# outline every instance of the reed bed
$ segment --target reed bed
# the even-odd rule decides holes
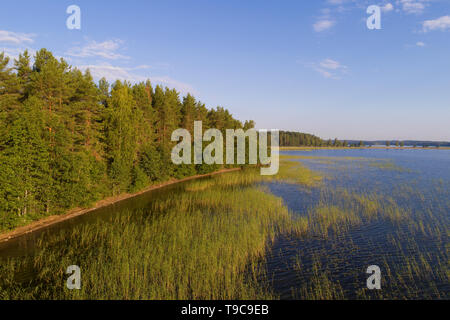
[[[446,300],[450,299],[449,240],[450,235],[448,214],[450,207],[448,182],[439,179],[424,189],[417,180],[408,180],[408,184],[399,184],[393,187],[390,193],[381,193],[373,190],[354,192],[359,188],[347,188],[325,185],[320,188],[320,199],[298,218],[292,229],[292,234],[299,239],[296,243],[299,249],[295,259],[287,258],[285,262],[289,269],[296,273],[297,281],[292,284],[292,298],[297,299],[442,299]],[[382,274],[382,290],[368,290],[365,285],[367,276],[364,269],[373,264],[380,266]],[[382,161],[376,165],[372,162],[366,163],[371,167],[384,170],[393,170],[409,174],[413,172]],[[356,164],[350,167],[348,171],[362,168],[366,170],[367,166],[360,167]]]
[[[450,274],[448,267],[449,238],[448,221],[435,212],[445,212],[449,207],[447,182],[437,181],[431,198],[410,185],[402,185],[387,195],[374,192],[354,192],[347,188],[324,186],[324,176],[308,168],[294,157],[282,157],[278,175],[271,177],[260,176],[257,169],[253,168],[186,183],[176,197],[158,198],[145,210],[126,212],[109,220],[87,225],[80,225],[57,234],[45,234],[37,245],[36,255],[22,259],[11,259],[0,265],[0,299],[278,299],[267,273],[266,260],[272,244],[283,236],[300,248],[294,258],[287,257],[286,266],[297,275],[297,282],[292,284],[292,299],[412,299],[416,298],[449,299],[450,287],[441,285],[450,283]],[[267,183],[285,183],[299,185],[299,190],[320,190],[318,202],[302,213],[291,213],[282,200],[270,193]],[[367,260],[381,267],[383,276],[382,291],[365,289]],[[65,286],[65,269],[72,264],[80,265],[82,272],[82,290],[67,290]],[[383,225],[383,233],[376,238],[365,236],[367,228]],[[355,271],[353,261],[359,261],[363,265]],[[433,245],[427,247],[419,240],[424,238]],[[352,238],[357,232],[359,244]],[[381,164],[378,169],[390,169]]]
[[[46,234],[37,245],[37,254],[24,260],[14,259],[0,266],[0,298],[7,299],[268,299],[276,297],[265,284],[264,256],[275,236],[289,228],[291,215],[280,199],[270,194],[260,187],[250,185],[261,178],[253,171],[244,171],[192,182],[176,197],[156,200],[150,209],[139,212],[128,212],[108,221],[103,221],[93,224],[78,226],[69,231],[62,231],[56,235]],[[82,290],[66,290],[64,281],[66,267],[73,264],[79,265],[82,271]],[[13,275],[28,270],[33,270],[30,281],[20,281]]]

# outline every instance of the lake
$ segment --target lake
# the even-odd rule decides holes
[[[388,292],[387,296],[394,298],[448,298],[450,291],[448,268],[450,197],[450,150],[376,149],[287,151],[281,154],[297,157],[290,161],[300,161],[310,168],[323,173],[326,177],[322,186],[311,189],[283,183],[269,183],[270,191],[281,198],[294,213],[301,216],[320,205],[342,207],[342,199],[351,194],[369,197],[383,203],[389,202],[407,214],[407,218],[396,224],[385,218],[359,224],[326,239],[312,237],[302,240],[281,238],[276,242],[268,260],[268,271],[276,291],[282,298],[305,297],[301,292],[318,290],[323,287],[340,292],[347,298],[361,298],[369,275],[365,273],[368,266],[377,265],[381,268],[382,292]],[[375,293],[369,292],[373,299],[377,297]],[[339,282],[338,289],[332,286]]]
[[[286,151],[281,152],[284,161],[297,161],[323,175],[323,183],[313,187],[281,182],[263,182],[264,189],[281,198],[296,218],[316,219],[310,231],[302,237],[282,236],[277,237],[266,255],[265,265],[267,276],[261,282],[269,285],[281,299],[380,299],[384,298],[407,299],[448,299],[450,291],[448,268],[450,193],[450,150],[394,149],[356,149],[328,150]],[[107,221],[125,212],[140,212],[151,209],[155,202],[184,192],[190,182],[183,182],[137,196],[55,225],[43,230],[0,244],[0,259],[33,255],[35,245],[44,233],[51,233],[98,221]],[[366,290],[366,280],[370,275],[365,272],[370,265],[379,265],[381,272],[381,290]],[[33,277],[34,273],[32,269],[17,275],[18,280],[25,281]]]

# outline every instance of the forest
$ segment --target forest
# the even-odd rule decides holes
[[[194,120],[202,120],[204,129],[215,128],[221,130],[242,128],[246,130],[254,126],[253,121],[239,122],[224,108],[209,109],[190,94],[183,97],[176,90],[158,85],[154,89],[149,81],[133,84],[121,81],[110,84],[103,78],[96,84],[88,69],[84,72],[71,66],[62,58],[58,60],[50,51],[41,48],[33,59],[26,50],[13,61],[2,52],[0,59],[0,230],[10,229],[45,216],[62,213],[71,208],[88,207],[100,199],[126,192],[135,192],[157,182],[210,172],[219,169],[214,165],[174,165],[171,161],[170,153],[175,142],[171,142],[171,132],[178,128],[186,128],[192,132]]]
[[[359,146],[363,145],[362,141],[356,144],[350,144],[346,141],[341,141],[337,139],[331,140],[324,140],[314,135],[300,132],[284,131],[280,131],[279,135],[280,137],[280,146],[285,147],[296,147],[300,146],[321,147],[338,147]]]
[[[183,96],[177,90],[157,85],[153,87],[149,80],[135,84],[118,80],[110,85],[104,77],[96,83],[88,70],[82,71],[69,65],[63,58],[57,59],[48,49],[40,49],[33,58],[26,50],[13,61],[2,52],[0,56],[0,231],[9,229],[49,215],[60,214],[72,208],[88,207],[104,197],[136,192],[158,182],[211,172],[220,169],[218,165],[197,164],[187,165],[174,165],[171,160],[171,151],[175,143],[171,141],[171,133],[178,128],[188,129],[193,137],[194,121],[202,121],[204,130],[215,128],[221,130],[254,128],[255,124],[252,120],[242,122],[234,118],[228,110],[222,107],[210,109],[190,94]],[[311,134],[280,131],[280,146],[347,146],[346,142],[323,140]]]

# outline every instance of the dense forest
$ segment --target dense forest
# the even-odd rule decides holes
[[[76,207],[88,207],[100,199],[126,192],[135,192],[157,182],[210,172],[219,169],[219,165],[174,165],[171,160],[171,150],[175,143],[171,141],[171,133],[178,128],[186,128],[193,134],[193,125],[196,120],[203,121],[203,129],[216,128],[221,130],[241,128],[245,130],[255,127],[253,121],[238,122],[224,107],[209,109],[190,94],[183,97],[176,90],[158,85],[153,87],[149,81],[134,84],[118,81],[110,85],[104,78],[95,83],[88,69],[84,72],[72,67],[63,59],[56,59],[47,49],[40,49],[32,60],[27,50],[12,62],[3,52],[0,56],[0,231],[52,214],[58,214]],[[324,140],[309,133],[280,131],[280,146],[327,146],[338,147],[367,145],[367,142]]]
[[[284,131],[280,131],[280,146],[285,147],[311,146],[314,147],[346,147],[350,144],[346,141],[341,141],[337,139],[331,140],[324,140],[314,135],[305,133],[298,132]]]
[[[404,147],[402,146],[417,147],[450,147],[450,142],[446,141],[433,141],[413,140],[378,140],[374,141],[364,141],[363,143],[370,146],[374,145],[397,146]]]
[[[84,72],[70,66],[62,59],[58,60],[47,49],[40,49],[32,60],[27,50],[12,61],[3,53],[0,57],[0,229],[8,229],[46,215],[65,212],[69,208],[89,206],[100,199],[126,192],[134,192],[156,182],[210,172],[219,168],[214,165],[174,165],[171,160],[171,150],[175,142],[171,142],[171,132],[177,128],[186,128],[192,132],[194,119],[203,121],[203,130],[212,127],[223,130],[254,127],[253,120],[242,123],[235,119],[225,108],[208,109],[190,94],[183,97],[176,90],[157,86],[153,88],[150,81],[134,84],[118,81],[111,85],[103,78],[96,84],[88,70]]]
[[[298,132],[280,131],[279,135],[280,139],[280,146],[284,147],[295,146],[319,146],[323,145],[324,141],[318,137],[310,134],[302,133]]]

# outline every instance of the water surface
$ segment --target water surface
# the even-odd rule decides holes
[[[270,192],[281,198],[296,217],[306,217],[319,205],[338,206],[343,204],[343,195],[373,196],[381,202],[400,208],[408,217],[400,223],[394,223],[388,219],[379,219],[350,227],[341,232],[330,232],[327,237],[311,234],[301,238],[279,236],[267,254],[266,266],[269,282],[276,294],[285,299],[349,298],[448,299],[450,291],[448,268],[450,193],[450,150],[345,149],[341,150],[286,151],[282,155],[299,156],[303,158],[289,160],[297,161],[324,175],[323,185],[313,188],[292,184],[276,182],[266,184]],[[0,244],[0,259],[33,255],[36,242],[46,233],[54,233],[84,224],[112,219],[116,216],[130,211],[139,214],[152,211],[152,206],[157,200],[176,196],[185,190],[189,181],[152,191],[91,212]],[[382,288],[378,293],[365,290],[367,277],[366,270],[369,265],[379,265],[382,273]],[[33,270],[18,276],[25,281],[33,276]]]
[[[362,298],[367,279],[366,268],[371,265],[380,265],[382,277],[382,296],[392,298],[448,298],[450,291],[448,276],[448,266],[450,195],[450,150],[345,149],[338,150],[286,151],[281,154],[302,157],[290,161],[300,161],[310,168],[320,172],[326,177],[322,186],[312,189],[284,183],[269,183],[270,191],[284,200],[287,205],[296,215],[303,216],[314,209],[318,204],[339,205],[342,192],[360,195],[369,195],[394,204],[408,214],[408,218],[401,223],[397,224],[382,219],[354,227],[347,232],[331,235],[328,239],[309,237],[305,239],[290,239],[279,237],[268,259],[267,268],[276,292],[285,299],[310,297],[306,292],[320,291],[322,287],[342,292],[344,298]],[[425,266],[431,271],[424,275],[424,270],[415,272],[413,268],[423,268]],[[375,293],[367,292],[368,297],[377,298]]]

